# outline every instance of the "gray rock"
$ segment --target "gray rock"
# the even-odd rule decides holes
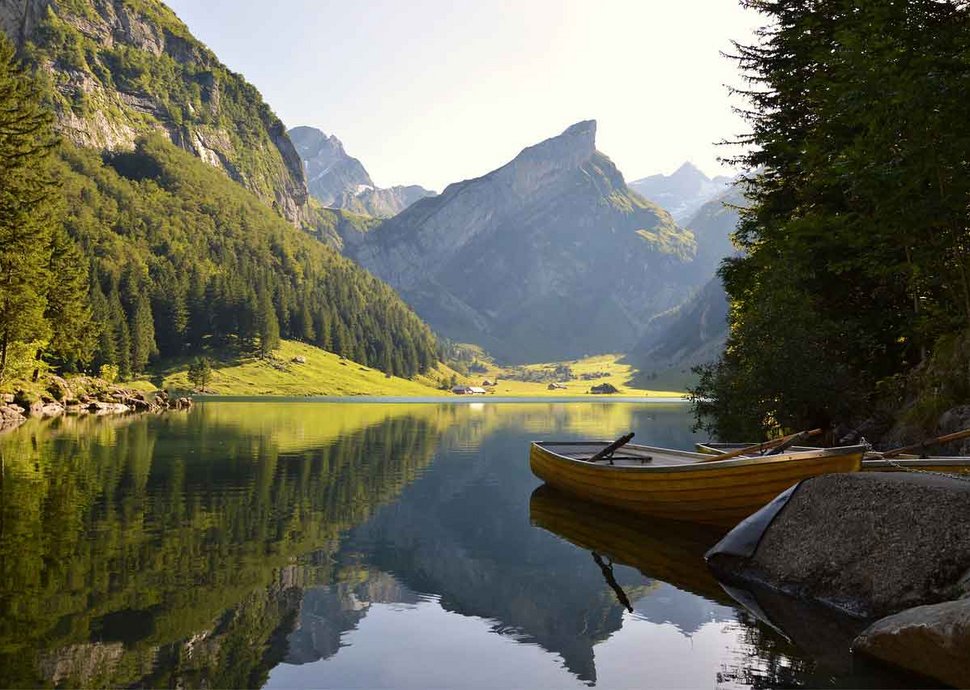
[[[939,419],[938,424],[938,435],[944,435],[970,428],[970,403],[952,408],[943,413]],[[964,439],[946,447],[945,453],[950,454],[955,453],[961,455],[970,455],[970,439]]]
[[[767,528],[751,557],[732,555],[713,549],[707,560],[720,577],[738,581],[762,584],[793,595],[827,604],[861,617],[877,618],[915,606],[949,600],[965,594],[969,585],[964,576],[970,568],[970,481],[924,473],[864,473],[826,475],[804,482]]]
[[[939,680],[956,687],[970,688],[970,598],[912,608],[876,621],[854,640],[853,649],[885,661]]]
[[[44,417],[51,417],[58,416],[64,413],[65,409],[64,406],[56,402],[51,402],[49,403],[45,403],[40,410],[39,414]]]
[[[21,407],[11,404],[0,406],[0,419],[4,420],[8,422],[12,421],[25,420],[25,415],[23,410]]]
[[[55,400],[61,401],[73,397],[73,393],[70,386],[66,380],[59,376],[50,376],[48,381],[47,390]]]

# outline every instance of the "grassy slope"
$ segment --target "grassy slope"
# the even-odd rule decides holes
[[[252,358],[214,364],[212,379],[206,390],[218,395],[333,396],[389,396],[408,397],[455,396],[437,387],[442,379],[449,380],[455,371],[442,364],[427,374],[411,380],[386,376],[381,372],[312,346],[292,341],[284,341],[272,360]],[[679,397],[684,394],[677,390],[650,390],[636,387],[631,381],[637,372],[618,355],[599,355],[567,363],[577,376],[588,372],[607,371],[611,376],[590,381],[576,380],[566,382],[566,390],[548,390],[548,384],[517,381],[504,378],[507,370],[493,365],[484,373],[465,377],[455,374],[459,383],[478,385],[485,379],[498,380],[500,385],[488,389],[491,394],[506,397],[558,398],[587,395],[590,387],[607,381],[619,389],[621,396],[650,397]],[[173,362],[152,380],[119,382],[119,386],[129,389],[150,391],[158,388],[188,390],[192,388],[186,376],[188,361]],[[17,379],[0,386],[0,391],[28,390],[38,397],[46,385],[43,381],[35,383]],[[555,366],[556,362],[526,365],[531,369]],[[297,357],[305,357],[306,364],[291,361]],[[607,399],[611,396],[588,396],[595,399]]]
[[[207,384],[207,390],[222,395],[346,396],[359,395],[390,396],[421,396],[446,395],[446,391],[436,390],[437,383],[441,376],[451,377],[451,369],[441,369],[411,380],[387,376],[378,370],[364,366],[313,346],[293,341],[283,341],[271,360],[253,358],[215,365],[211,382]],[[187,363],[182,362],[164,373],[164,388],[191,389],[186,373]],[[306,363],[300,364],[291,361],[298,356],[306,357]]]
[[[452,396],[450,392],[437,389],[441,379],[449,379],[454,371],[441,364],[427,375],[410,380],[386,376],[381,372],[312,346],[292,341],[284,341],[272,360],[250,359],[216,364],[208,390],[221,395],[346,396],[360,395],[413,397]],[[618,355],[601,355],[567,363],[577,375],[587,372],[608,371],[611,376],[591,381],[568,381],[566,390],[549,391],[546,383],[531,383],[504,379],[505,370],[491,365],[488,372],[467,377],[457,376],[459,383],[478,385],[483,379],[499,380],[499,385],[489,390],[496,395],[516,397],[560,397],[586,395],[592,385],[608,382],[620,389],[620,395],[652,397],[679,397],[682,392],[651,390],[634,387],[631,382],[635,372],[629,364],[622,363]],[[187,361],[174,364],[164,373],[163,387],[170,389],[191,389],[186,375]],[[296,364],[293,359],[300,356],[306,358],[306,364]],[[553,366],[549,364],[532,364],[530,368]]]

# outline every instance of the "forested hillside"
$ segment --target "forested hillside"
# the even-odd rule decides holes
[[[35,356],[66,369],[100,371],[107,365],[124,377],[144,371],[151,359],[204,352],[268,354],[284,337],[309,342],[390,373],[411,377],[435,362],[435,341],[429,330],[391,289],[331,249],[296,229],[243,187],[159,135],[138,138],[133,151],[105,152],[79,148],[54,136],[52,118],[44,106],[43,88],[17,64],[12,45],[0,35],[0,215],[0,380],[36,369]]]
[[[746,438],[769,427],[808,428],[841,422],[849,431],[865,422],[870,435],[893,424],[935,426],[942,411],[970,400],[970,210],[970,130],[966,125],[966,105],[970,100],[970,8],[964,3],[931,1],[859,3],[849,0],[821,3],[749,1],[744,4],[763,13],[768,23],[757,46],[737,46],[737,60],[751,82],[749,119],[754,133],[742,141],[749,152],[736,162],[759,172],[747,190],[753,206],[743,213],[738,238],[745,254],[728,262],[722,272],[731,304],[730,336],[723,360],[706,371],[699,390],[699,408],[724,435]]]
[[[281,337],[305,341],[396,375],[411,376],[435,362],[433,336],[391,289],[332,250],[297,231],[236,184],[158,136],[139,140],[134,152],[109,155],[104,160],[94,152],[65,146],[57,168],[68,209],[66,227],[91,263],[90,297],[97,340],[90,361],[96,370],[101,363],[118,364],[123,374],[143,370],[152,354],[167,357],[213,349],[270,351]]]

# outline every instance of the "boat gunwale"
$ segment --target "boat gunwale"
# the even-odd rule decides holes
[[[582,446],[602,444],[609,445],[609,441],[534,441],[533,446],[561,461],[580,467],[593,468],[607,472],[640,473],[702,472],[757,465],[766,465],[803,460],[810,460],[851,455],[858,453],[861,457],[867,450],[866,445],[857,445],[801,451],[772,455],[735,457],[724,460],[707,460],[713,456],[709,454],[648,446],[629,444],[628,448],[658,452],[695,459],[699,462],[675,465],[615,465],[592,463],[587,460],[565,456],[546,446]]]

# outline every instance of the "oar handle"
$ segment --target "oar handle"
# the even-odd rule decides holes
[[[789,448],[812,436],[822,433],[822,429],[813,429],[815,430],[806,431],[796,434],[783,442],[778,444],[765,455],[777,455],[782,453]]]
[[[786,443],[790,441],[812,436],[822,433],[822,429],[814,429],[814,430],[798,432],[743,448],[699,460],[698,462],[708,462],[717,461],[734,458],[739,456],[762,451],[767,450]]]
[[[630,432],[610,444],[588,459],[588,462],[595,462],[609,457],[618,449],[629,442],[635,436],[634,432]]]
[[[919,450],[924,448],[929,445],[942,444],[970,437],[970,429],[966,429],[961,431],[926,440],[919,443],[890,450],[882,453],[882,457],[891,457],[914,450]]]

